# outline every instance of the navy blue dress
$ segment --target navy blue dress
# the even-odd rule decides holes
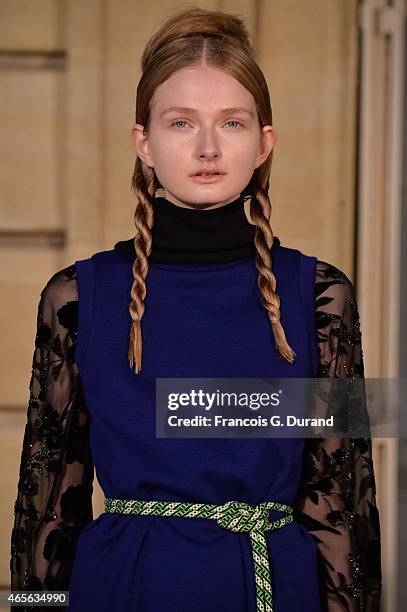
[[[330,375],[331,359],[318,345],[318,329],[326,329],[339,318],[322,321],[316,314],[316,278],[320,284],[320,293],[335,290],[340,320],[361,341],[351,282],[338,269],[276,242],[272,249],[272,265],[281,302],[281,321],[290,345],[297,355],[294,365],[282,360],[275,348],[269,318],[261,303],[253,254],[252,229],[243,213],[243,198],[221,208],[204,211],[182,210],[162,198],[156,198],[155,250],[149,264],[145,310],[142,320],[143,358],[140,375],[129,368],[127,353],[131,319],[128,310],[134,255],[132,239],[79,261],[53,276],[46,292],[50,306],[43,301],[37,336],[37,347],[48,347],[59,357],[46,371],[49,379],[72,382],[62,398],[53,394],[43,407],[48,428],[48,444],[59,449],[55,456],[48,454],[45,477],[27,467],[26,479],[40,484],[40,495],[47,503],[35,531],[37,562],[24,558],[24,547],[33,546],[33,535],[18,543],[17,534],[24,510],[24,495],[33,498],[39,492],[23,490],[22,475],[12,545],[12,575],[15,586],[25,567],[24,588],[67,588],[70,592],[69,612],[162,612],[256,612],[256,593],[249,536],[222,529],[215,521],[174,517],[135,516],[103,513],[93,521],[91,499],[93,468],[106,498],[199,502],[221,504],[234,499],[253,505],[270,500],[295,506],[297,521],[267,535],[275,612],[322,612],[339,600],[345,610],[356,610],[361,601],[367,610],[378,610],[378,586],[373,595],[365,590],[367,572],[374,573],[379,584],[379,534],[377,510],[374,503],[374,479],[365,495],[369,502],[368,538],[360,547],[361,534],[346,521],[347,510],[356,511],[355,496],[345,486],[346,476],[371,454],[370,440],[351,446],[353,455],[343,455],[341,445],[330,451],[342,471],[343,478],[328,472],[321,459],[324,441],[295,438],[273,439],[155,439],[155,377],[297,378]],[[352,376],[363,375],[361,356],[350,361],[348,352],[344,363],[336,362],[335,376],[353,366]],[[42,378],[36,392],[34,379],[31,383],[31,411],[45,393]],[[59,324],[71,332],[62,339],[51,331],[56,311]],[[376,564],[364,565],[363,555],[375,554]],[[29,427],[25,437],[41,438]],[[169,236],[172,221],[179,240]],[[352,561],[356,553],[362,560],[358,569]],[[75,286],[76,299],[69,298]]]

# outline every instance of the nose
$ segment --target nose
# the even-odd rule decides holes
[[[221,155],[219,144],[213,130],[209,129],[203,129],[200,135],[197,147],[198,158],[213,159],[218,159]]]

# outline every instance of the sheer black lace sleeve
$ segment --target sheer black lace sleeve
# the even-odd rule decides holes
[[[76,543],[82,529],[93,519],[92,498],[94,469],[89,446],[89,414],[86,406],[78,368],[75,359],[78,317],[78,294],[75,264],[55,273],[43,288],[38,306],[37,327],[32,365],[27,416],[23,441],[16,499],[14,509],[15,518],[11,536],[11,590],[68,590]],[[39,611],[38,607],[24,609]]]
[[[296,518],[311,534],[317,544],[320,570],[321,599],[325,610],[329,612],[376,612],[380,611],[381,574],[379,513],[376,504],[376,488],[372,457],[371,438],[309,438],[305,439],[304,470],[298,497],[295,504]],[[354,287],[346,275],[337,268],[323,261],[318,261],[315,280],[316,314],[319,377],[344,378],[364,378],[364,369],[359,316]]]

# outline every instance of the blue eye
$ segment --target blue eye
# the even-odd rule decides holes
[[[240,127],[242,125],[239,121],[235,120],[230,120],[226,123],[235,123],[239,124]]]
[[[186,120],[177,120],[175,121],[171,124],[172,126],[178,123],[186,123]]]

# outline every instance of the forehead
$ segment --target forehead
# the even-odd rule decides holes
[[[199,65],[178,70],[156,88],[151,103],[152,112],[157,116],[161,116],[163,112],[172,107],[192,110],[197,114],[209,114],[227,109],[238,108],[244,108],[253,114],[256,110],[255,101],[251,93],[236,78],[222,70],[204,65]]]

